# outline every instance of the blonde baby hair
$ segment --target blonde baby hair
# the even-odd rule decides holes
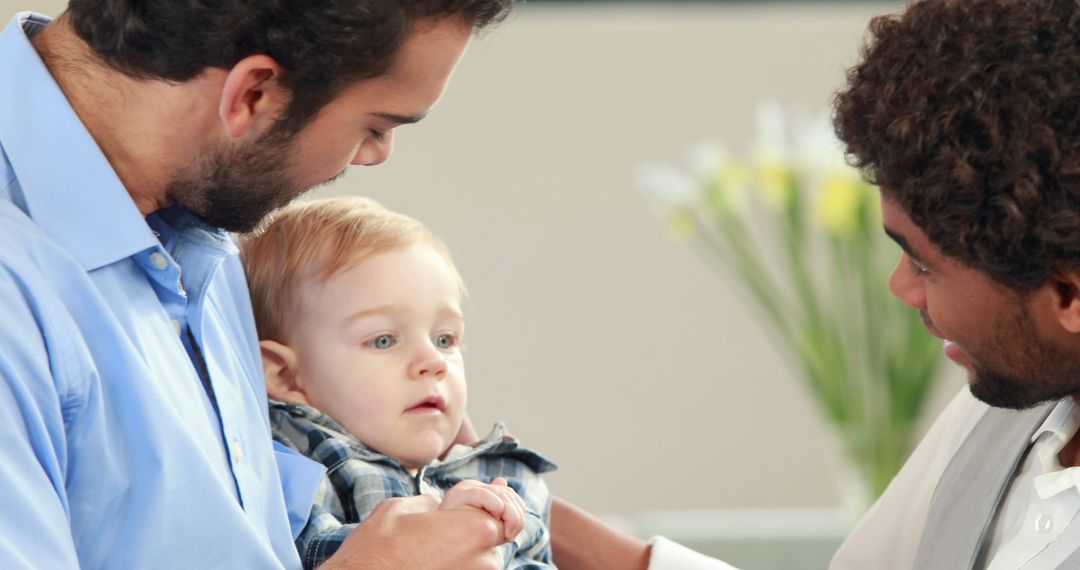
[[[378,254],[404,249],[419,244],[430,246],[444,257],[457,283],[460,294],[465,293],[462,281],[444,243],[420,222],[413,218],[387,209],[373,199],[359,197],[337,197],[296,202],[277,211],[259,229],[238,238],[249,287],[259,338],[285,342],[290,320],[302,306],[301,291],[307,283],[324,282],[337,272]]]

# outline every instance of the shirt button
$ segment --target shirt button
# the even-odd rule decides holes
[[[244,458],[243,448],[239,439],[234,439],[231,446],[233,461],[236,463],[241,463]]]
[[[153,252],[149,257],[151,264],[156,268],[160,270],[165,270],[168,266],[168,261],[165,256],[158,252]]]
[[[182,330],[182,328],[181,323],[177,320],[172,320],[171,322],[177,334],[181,334]]]
[[[1035,526],[1038,533],[1043,534],[1049,533],[1053,530],[1054,524],[1053,518],[1051,515],[1043,513],[1038,516],[1035,521]]]

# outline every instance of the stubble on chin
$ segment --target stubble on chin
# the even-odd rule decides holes
[[[993,365],[972,358],[969,387],[973,396],[993,407],[1017,410],[1029,409],[1044,403],[1080,394],[1080,357],[1074,354],[1067,354],[1058,347],[1040,338],[1031,326],[1014,329],[1015,334],[1004,337],[1002,344],[989,354],[998,355],[998,360],[1010,359],[1006,362]]]
[[[1028,409],[1046,400],[1038,395],[1025,383],[1014,377],[986,370],[980,370],[976,369],[969,383],[969,389],[973,396],[992,407],[1017,410]]]
[[[291,150],[286,141],[272,141],[268,140],[231,150],[218,148],[208,151],[190,167],[176,175],[166,188],[166,195],[169,200],[186,208],[208,225],[227,231],[240,233],[251,231],[271,212],[285,205],[307,191],[295,183],[290,175]]]

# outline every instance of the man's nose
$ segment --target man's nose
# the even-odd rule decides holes
[[[393,132],[392,131],[383,135],[381,140],[369,136],[361,145],[350,164],[365,166],[374,166],[383,163],[391,156],[393,149]]]
[[[906,305],[918,310],[926,310],[925,283],[908,268],[909,261],[905,252],[900,258],[893,270],[888,281],[889,288],[893,295]]]

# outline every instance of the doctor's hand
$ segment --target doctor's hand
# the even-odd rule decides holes
[[[469,507],[482,510],[501,523],[504,533],[503,537],[506,542],[514,540],[524,527],[526,509],[523,500],[507,483],[506,479],[498,477],[489,484],[474,480],[462,481],[449,490],[438,507],[440,511]]]

